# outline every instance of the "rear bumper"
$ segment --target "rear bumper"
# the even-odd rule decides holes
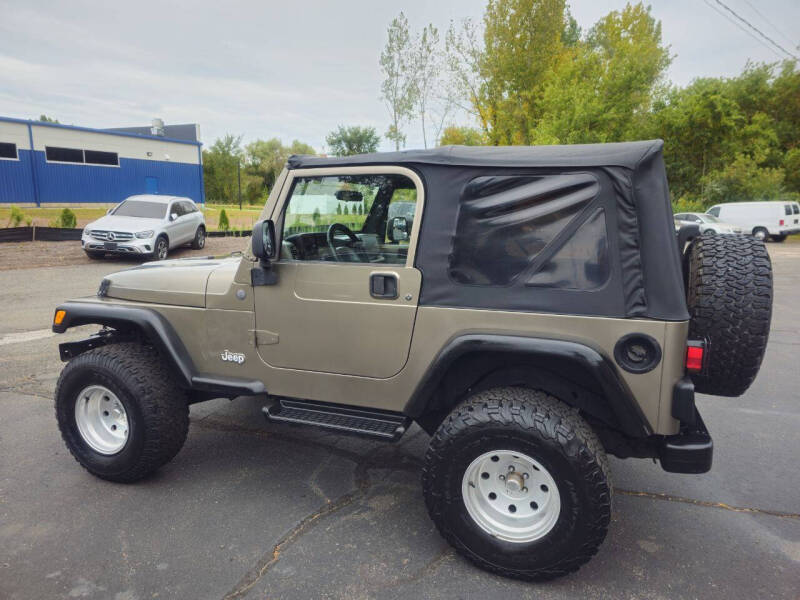
[[[711,468],[713,459],[713,441],[700,415],[696,412],[696,421],[695,426],[678,434],[664,437],[659,452],[659,458],[662,468],[667,472],[696,474],[708,472]]]
[[[695,405],[694,398],[694,386],[690,378],[686,376],[676,383],[673,393],[672,415],[681,422],[680,433],[663,437],[659,449],[659,458],[662,468],[667,472],[698,474],[708,472],[711,468],[713,457],[713,441]]]

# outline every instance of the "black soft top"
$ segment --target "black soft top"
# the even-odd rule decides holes
[[[424,183],[426,202],[414,265],[424,274],[419,305],[526,311],[683,321],[688,319],[682,272],[662,152],[662,140],[561,146],[451,147],[337,157],[291,156],[288,169],[381,165],[402,165],[417,172]],[[554,238],[546,234],[560,218],[569,223]],[[563,214],[573,209],[578,213],[570,222]]]
[[[537,146],[447,146],[430,149],[372,153],[343,157],[321,157],[306,155],[294,155],[289,158],[287,166],[291,169],[392,164],[422,164],[483,167],[590,167],[616,166],[633,169],[644,159],[662,149],[663,140],[649,140],[619,143]]]

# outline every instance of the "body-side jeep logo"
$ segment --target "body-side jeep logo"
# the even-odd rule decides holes
[[[241,365],[245,362],[245,356],[243,353],[239,353],[231,352],[226,348],[220,355],[222,361],[230,362],[234,362]]]

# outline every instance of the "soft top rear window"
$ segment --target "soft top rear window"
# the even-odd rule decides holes
[[[606,225],[602,211],[589,215],[585,211],[600,192],[596,177],[587,172],[538,176],[484,176],[473,179],[466,186],[462,196],[450,260],[449,271],[451,279],[461,284],[485,286],[511,286],[519,279],[527,286],[550,287],[585,290],[600,287],[609,276]],[[542,253],[546,248],[561,249],[554,252]],[[576,240],[570,241],[577,229],[580,234]],[[592,222],[585,227],[580,224],[588,220]]]
[[[163,203],[135,200],[126,200],[115,209],[113,214],[119,216],[161,219],[165,218],[166,214],[167,205]]]

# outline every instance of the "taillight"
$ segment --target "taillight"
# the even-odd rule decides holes
[[[687,347],[685,365],[687,371],[692,372],[699,372],[703,369],[704,349],[704,343],[696,341],[687,341]]]
[[[784,226],[784,221],[785,223],[784,219],[780,219],[779,224],[780,226]]]

